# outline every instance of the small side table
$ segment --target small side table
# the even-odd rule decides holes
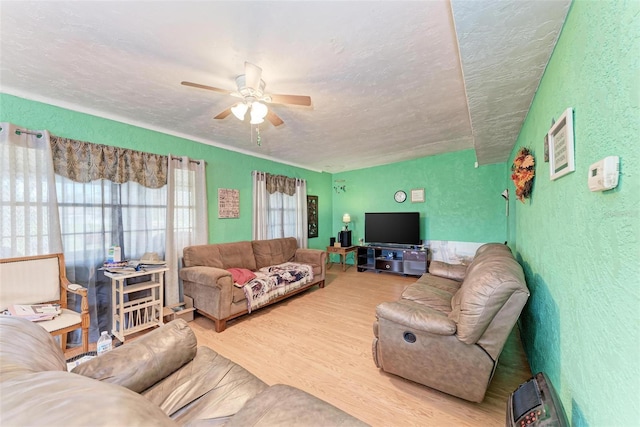
[[[342,265],[342,270],[346,271],[347,268],[346,259],[348,253],[353,253],[352,257],[355,265],[355,254],[357,250],[357,246],[341,247],[327,246],[327,263],[332,264],[328,267],[331,268],[333,264],[330,260],[330,256],[332,253],[340,255],[340,262]]]
[[[169,269],[164,267],[132,272],[120,273],[105,272],[105,276],[110,277],[112,284],[112,303],[113,317],[112,334],[124,344],[125,336],[151,327],[163,325],[163,301],[164,273]],[[142,276],[149,276],[148,281],[129,285],[125,282],[129,279]],[[131,293],[146,290],[147,296],[132,299]],[[125,302],[125,295],[129,297]]]

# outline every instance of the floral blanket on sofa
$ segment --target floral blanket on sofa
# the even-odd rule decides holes
[[[247,304],[249,313],[253,310],[263,306],[275,299],[305,285],[313,280],[313,273],[312,266],[308,265],[288,262],[281,264],[262,268],[255,272],[256,277],[245,284],[243,289],[247,299]]]

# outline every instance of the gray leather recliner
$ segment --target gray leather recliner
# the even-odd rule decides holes
[[[361,426],[365,424],[334,406],[299,389],[285,385],[269,386],[253,374],[207,347],[198,347],[195,335],[184,320],[178,319],[76,367],[68,373],[63,353],[53,337],[41,327],[26,320],[0,315],[0,426],[48,425],[53,426],[140,426],[215,425],[234,426],[317,425]]]
[[[507,246],[495,243],[480,246],[473,260],[468,266],[452,265],[440,262],[432,262],[428,273],[406,288],[398,301],[383,303],[377,306],[374,326],[373,357],[377,366],[385,371],[470,401],[481,402],[493,376],[501,352],[529,296],[522,269]]]

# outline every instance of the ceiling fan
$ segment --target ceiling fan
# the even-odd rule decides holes
[[[245,74],[240,75],[236,78],[237,90],[233,91],[228,90],[186,81],[181,82],[182,85],[209,90],[216,92],[233,96],[241,99],[241,101],[228,108],[217,115],[213,119],[223,119],[233,113],[239,120],[244,120],[246,114],[250,109],[251,124],[259,124],[263,122],[265,118],[275,126],[283,124],[283,120],[264,104],[286,104],[308,106],[312,105],[310,96],[268,94],[264,93],[266,83],[261,79],[262,69],[256,65],[245,61]]]

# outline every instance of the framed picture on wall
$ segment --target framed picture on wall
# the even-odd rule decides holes
[[[411,192],[411,202],[414,203],[423,203],[425,200],[425,193],[424,188],[420,188],[418,189],[412,189]]]
[[[307,201],[308,223],[308,238],[314,238],[318,237],[318,196],[307,196]]]
[[[554,180],[571,172],[575,171],[574,137],[573,128],[573,108],[567,108],[551,128],[548,133],[550,174],[550,179]]]
[[[239,209],[240,206],[239,201],[239,190],[234,189],[230,189],[218,188],[218,218],[239,218],[240,214]]]

